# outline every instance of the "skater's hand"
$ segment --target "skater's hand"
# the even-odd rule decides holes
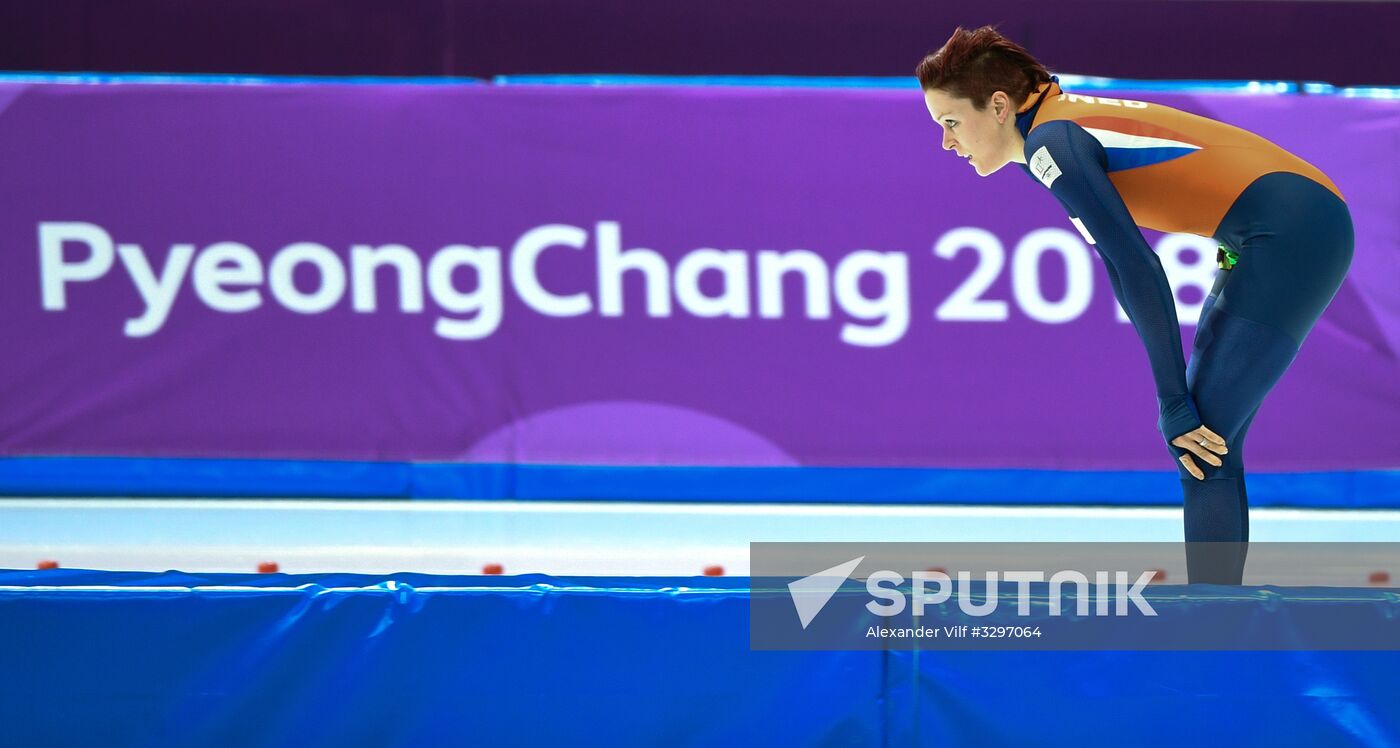
[[[1204,480],[1204,473],[1191,457],[1193,453],[1207,463],[1218,468],[1223,464],[1217,455],[1223,455],[1228,453],[1224,439],[1203,425],[1198,428],[1174,438],[1170,443],[1189,452],[1180,456],[1179,460],[1191,475],[1198,480]]]

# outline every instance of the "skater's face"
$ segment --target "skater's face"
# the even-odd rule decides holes
[[[970,99],[956,97],[941,89],[929,89],[924,91],[925,102],[932,118],[942,132],[941,146],[969,162],[980,176],[991,175],[1010,162],[1025,163],[1023,152],[1024,140],[1015,126],[1016,109],[1010,97],[1003,91],[994,92],[985,107],[979,110]]]

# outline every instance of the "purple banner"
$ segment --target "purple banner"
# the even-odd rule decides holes
[[[1168,470],[1146,355],[1115,302],[1104,269],[1048,193],[1013,166],[986,180],[944,151],[917,90],[424,86],[14,85],[0,87],[0,357],[0,454],[668,465],[934,466]],[[1255,130],[1332,176],[1352,207],[1358,244],[1350,277],[1251,427],[1249,467],[1272,472],[1400,466],[1400,183],[1400,102],[1305,96],[1152,95],[1141,97]],[[1214,270],[1212,240],[1148,232],[1177,290],[1186,345]]]

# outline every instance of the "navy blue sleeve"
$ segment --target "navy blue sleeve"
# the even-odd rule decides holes
[[[1159,403],[1159,428],[1167,441],[1202,425],[1185,381],[1185,365],[1173,293],[1159,259],[1147,243],[1106,172],[1107,158],[1099,142],[1076,123],[1061,120],[1042,124],[1031,130],[1025,146],[1028,171],[1060,200],[1105,263],[1118,300],[1132,322],[1147,351]]]

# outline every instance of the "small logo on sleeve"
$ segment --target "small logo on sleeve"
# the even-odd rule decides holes
[[[1042,146],[1033,154],[1029,165],[1032,172],[1047,188],[1052,187],[1053,183],[1062,173],[1059,167],[1049,153],[1047,147]]]

